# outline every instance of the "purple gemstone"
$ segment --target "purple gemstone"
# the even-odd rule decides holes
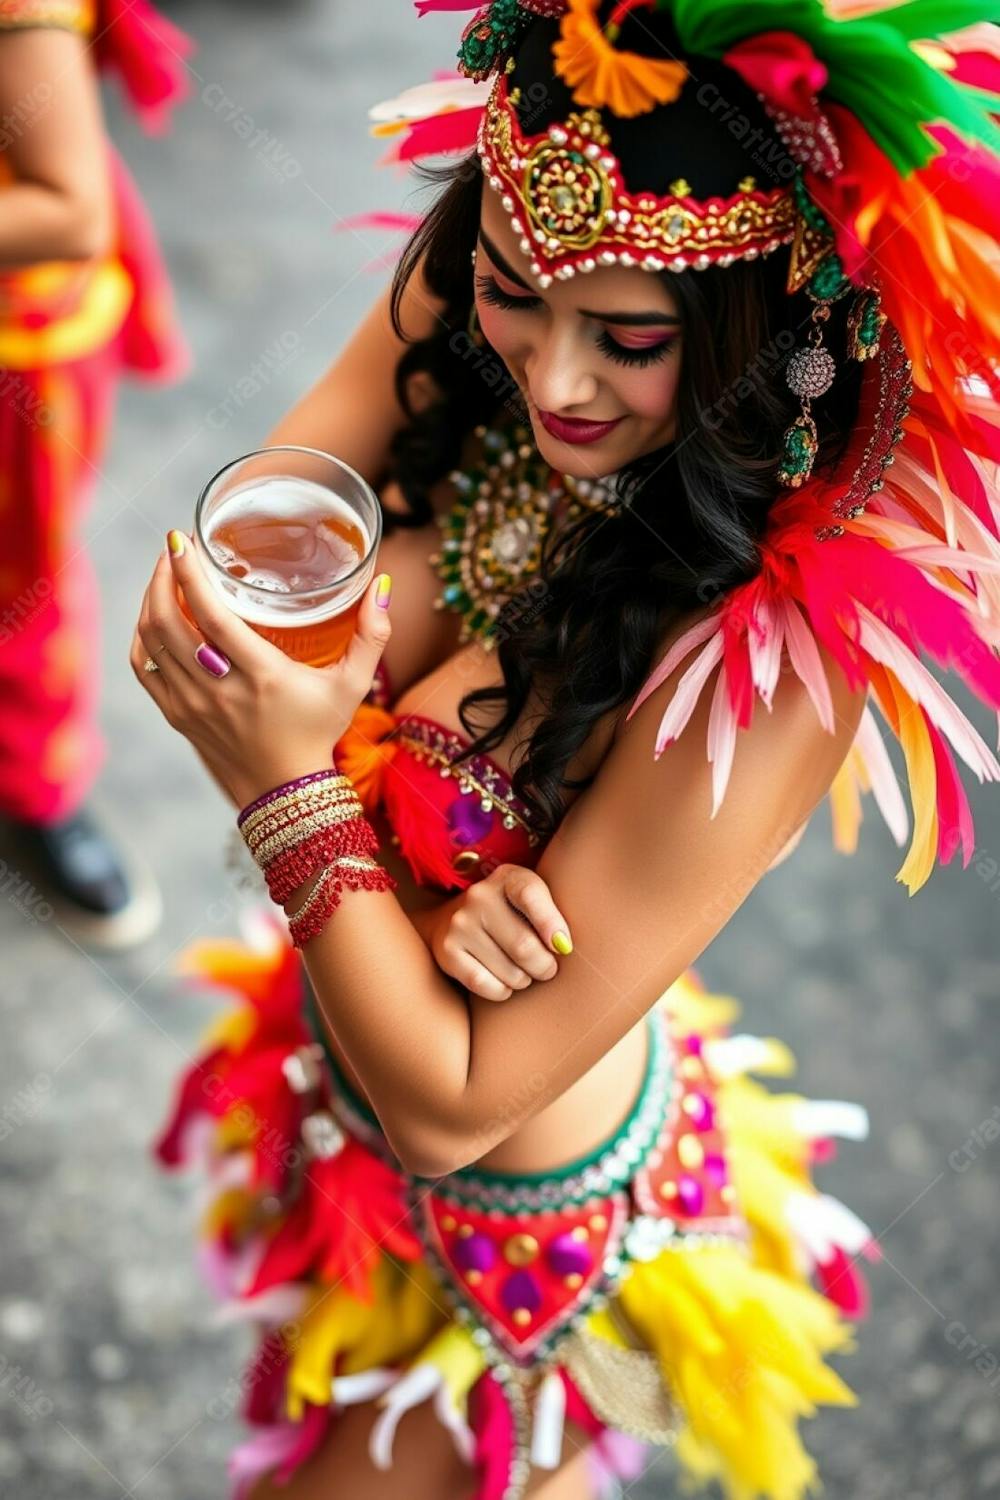
[[[479,843],[487,837],[493,827],[494,817],[494,810],[484,811],[478,797],[471,794],[467,796],[460,795],[454,799],[447,811],[447,822],[453,843],[463,847]]]
[[[711,1100],[704,1094],[695,1092],[688,1095],[685,1104],[685,1109],[697,1131],[707,1131],[712,1129],[714,1125],[714,1110]]]
[[[725,1159],[720,1153],[710,1152],[705,1155],[703,1166],[705,1174],[711,1184],[716,1187],[724,1186],[728,1179],[728,1173]]]
[[[556,1274],[563,1276],[571,1274],[587,1275],[593,1267],[593,1255],[586,1245],[573,1238],[572,1234],[567,1232],[558,1235],[547,1246],[546,1257],[551,1268]]]
[[[696,1034],[691,1034],[685,1038],[685,1049],[689,1054],[701,1057],[703,1049],[703,1041],[700,1035]]]
[[[512,1273],[503,1284],[500,1294],[501,1300],[507,1311],[512,1313],[519,1308],[524,1308],[533,1313],[539,1309],[542,1299],[542,1293],[533,1275],[526,1270],[520,1269]]]
[[[700,1182],[692,1176],[681,1174],[678,1179],[678,1202],[685,1214],[696,1215],[702,1211],[704,1204],[704,1191]]]
[[[470,1236],[455,1241],[453,1252],[455,1262],[462,1271],[474,1270],[484,1273],[490,1270],[496,1261],[497,1251],[489,1237],[481,1233],[474,1233]]]

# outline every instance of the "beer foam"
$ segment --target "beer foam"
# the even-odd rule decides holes
[[[328,487],[298,476],[272,475],[251,479],[234,488],[218,505],[206,526],[206,547],[215,564],[229,576],[213,575],[213,582],[232,608],[248,622],[263,625],[306,625],[330,617],[330,600],[308,606],[295,599],[299,588],[313,593],[326,586],[307,576],[299,583],[293,570],[288,577],[245,560],[233,547],[216,536],[218,530],[257,516],[271,521],[287,519],[292,528],[301,525],[306,542],[309,521],[321,516],[341,517],[360,533],[365,554],[370,550],[371,538],[369,527],[355,509]],[[321,543],[335,560],[340,542],[344,564],[343,576],[356,570],[359,559],[355,549],[328,530]],[[338,599],[338,611],[354,601],[370,580],[373,567],[363,568]],[[244,591],[253,588],[274,597],[273,609],[258,595],[252,598]],[[233,567],[247,567],[243,577],[232,572]],[[335,574],[327,587],[336,590],[338,580]]]

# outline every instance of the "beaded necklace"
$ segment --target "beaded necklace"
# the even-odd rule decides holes
[[[444,586],[433,607],[438,610],[447,609],[462,616],[460,643],[477,638],[488,651],[495,647],[498,615],[506,599],[538,570],[544,539],[556,520],[561,527],[574,521],[586,511],[615,511],[621,505],[614,491],[614,476],[589,481],[558,473],[543,462],[532,439],[530,428],[518,423],[504,429],[480,426],[474,430],[481,443],[481,458],[466,470],[454,470],[448,476],[456,491],[456,500],[449,514],[437,519],[443,533],[442,547],[429,558]]]

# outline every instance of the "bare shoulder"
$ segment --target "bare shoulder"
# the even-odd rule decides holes
[[[851,689],[834,657],[817,643],[833,706],[833,732],[823,726],[806,687],[786,661],[770,709],[756,699],[751,725],[736,731],[725,794],[718,806],[710,757],[712,705],[721,670],[718,664],[706,679],[684,731],[657,756],[655,750],[661,720],[694,656],[686,657],[626,723],[623,718],[592,786],[570,811],[543,859],[557,877],[576,859],[607,860],[643,872],[643,884],[659,885],[661,895],[677,890],[678,872],[682,872],[688,899],[716,890],[722,871],[731,883],[735,907],[793,838],[828,791],[855,738],[867,695]]]

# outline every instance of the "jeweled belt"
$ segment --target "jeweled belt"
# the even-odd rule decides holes
[[[664,1250],[746,1241],[746,1222],[735,1212],[721,1147],[712,1085],[700,1056],[700,1039],[688,1038],[679,1056],[662,1006],[647,1013],[648,1054],[644,1078],[631,1111],[612,1136],[593,1152],[557,1170],[531,1174],[504,1173],[468,1166],[432,1182],[404,1171],[394,1157],[372,1110],[353,1092],[328,1045],[311,996],[306,1016],[323,1050],[331,1080],[332,1108],[343,1129],[394,1166],[405,1182],[412,1223],[459,1321],[467,1324],[492,1364],[499,1358],[523,1369],[552,1358],[559,1343],[608,1302],[630,1261],[652,1259]]]

